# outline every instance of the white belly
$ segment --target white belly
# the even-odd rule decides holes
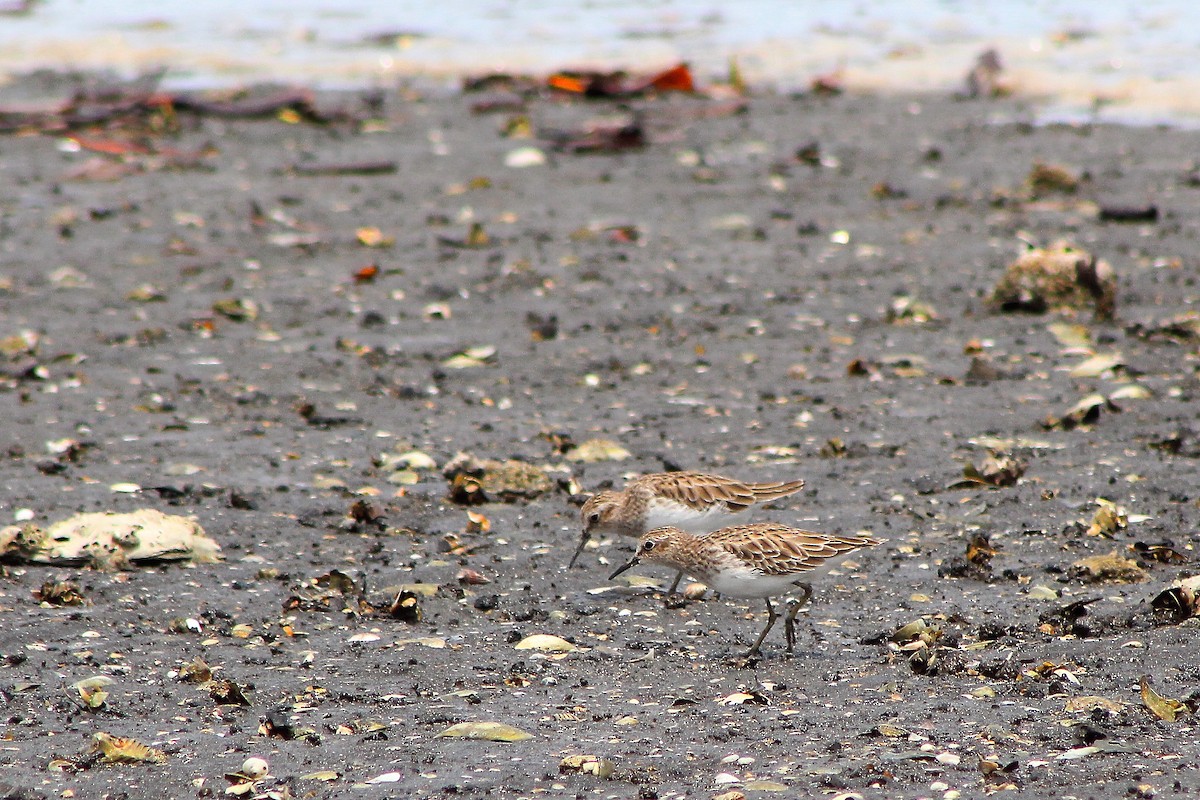
[[[804,582],[809,573],[781,576],[767,576],[757,575],[748,570],[735,569],[731,570],[725,569],[718,575],[708,576],[712,579],[704,581],[711,589],[723,595],[742,598],[762,598],[785,594],[797,589],[796,581]]]
[[[706,511],[699,511],[680,504],[664,504],[653,504],[647,513],[647,530],[670,525],[695,535],[707,534],[721,528],[739,524],[748,521],[751,515],[749,509],[733,514],[718,505]]]
[[[739,566],[722,570],[720,574],[707,576],[712,580],[700,579],[714,591],[736,597],[755,598],[786,594],[798,589],[797,583],[808,583],[826,573],[850,553],[846,553],[835,558],[825,561],[813,569],[802,572],[779,576],[765,576]]]

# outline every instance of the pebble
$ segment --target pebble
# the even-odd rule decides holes
[[[511,168],[523,168],[535,166],[540,166],[546,164],[546,156],[543,151],[535,147],[522,147],[511,151],[506,154],[504,161],[505,165]]]

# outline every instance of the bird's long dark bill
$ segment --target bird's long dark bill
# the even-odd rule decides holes
[[[609,575],[609,580],[613,580],[619,575],[640,563],[640,558],[636,555],[626,563],[618,568]]]
[[[568,568],[572,568],[574,564],[589,540],[590,536],[589,532],[585,530],[582,534],[579,544],[570,561],[569,560]]]

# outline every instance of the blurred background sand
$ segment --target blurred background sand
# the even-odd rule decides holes
[[[37,68],[111,70],[127,75],[167,66],[165,84],[176,88],[217,87],[265,81],[289,81],[324,87],[390,86],[404,80],[452,81],[463,75],[491,71],[543,72],[565,67],[652,69],[687,60],[702,79],[726,75],[732,59],[750,83],[786,90],[805,87],[814,75],[837,71],[846,88],[886,91],[944,91],[958,88],[977,55],[990,46],[1001,52],[1008,82],[1021,95],[1036,97],[1039,121],[1094,119],[1139,123],[1168,121],[1191,126],[1200,123],[1200,5],[1184,0],[1096,3],[1085,0],[1009,0],[987,4],[949,0],[877,0],[873,2],[810,3],[749,0],[719,3],[690,0],[595,0],[570,4],[545,0],[452,0],[382,4],[363,0],[203,0],[131,0],[119,4],[93,0],[35,0],[26,11],[0,15],[0,79]]]

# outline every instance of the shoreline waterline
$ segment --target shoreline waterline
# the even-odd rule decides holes
[[[0,87],[31,71],[108,71],[127,77],[164,68],[163,86],[174,89],[226,88],[266,82],[296,83],[323,89],[385,88],[411,82],[451,85],[468,76],[496,72],[542,75],[562,68],[623,69],[642,73],[686,61],[703,84],[724,78],[733,62],[751,87],[785,92],[805,89],[815,76],[833,74],[848,91],[900,94],[958,91],[977,55],[993,47],[1004,61],[1004,85],[1030,102],[1036,122],[1100,122],[1200,126],[1200,73],[1190,68],[1200,53],[1200,10],[1176,1],[1093,9],[1075,0],[1045,3],[1017,0],[1000,11],[980,11],[949,0],[874,3],[868,8],[799,9],[763,0],[750,0],[717,9],[670,0],[639,6],[625,0],[599,0],[584,7],[563,9],[541,0],[517,3],[452,0],[433,10],[425,4],[400,3],[388,10],[354,2],[236,3],[220,0],[194,7],[179,3],[132,0],[116,10],[95,0],[44,0],[22,15],[0,17]]]

